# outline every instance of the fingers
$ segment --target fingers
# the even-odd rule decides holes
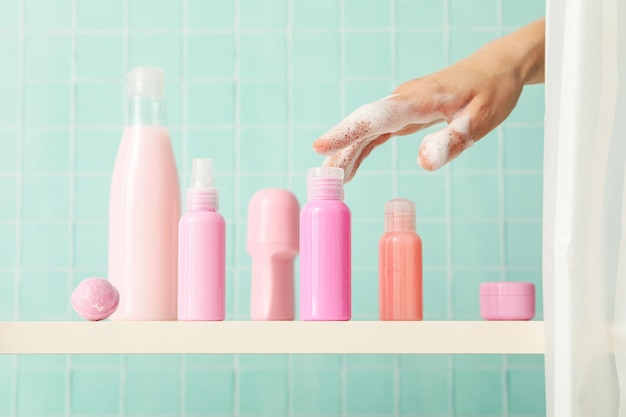
[[[381,135],[377,140],[375,140],[370,142],[366,145],[358,156],[352,168],[348,174],[347,180],[344,180],[345,183],[349,182],[353,178],[361,164],[369,155],[373,149],[382,144],[386,142],[392,135],[390,134]]]
[[[475,143],[471,134],[470,114],[465,114],[451,121],[446,128],[427,135],[423,140],[419,151],[418,164],[423,168],[429,171],[435,170],[454,159],[466,149],[470,147]]]
[[[422,111],[426,106],[421,103],[417,103],[401,95],[393,95],[365,105],[357,109],[338,124],[314,142],[313,147],[318,154],[332,155],[339,150],[368,138],[375,138],[383,134],[397,132],[409,125],[419,123],[427,123],[442,117],[438,114]]]
[[[336,152],[332,155],[327,157],[322,165],[326,166],[330,166],[342,168],[344,171],[344,183],[348,183],[354,176],[358,168],[362,162],[371,152],[374,148],[387,141],[391,136],[390,134],[380,135],[381,136],[367,138],[352,144]]]
[[[344,183],[349,182],[353,175],[352,172],[358,158],[362,151],[374,138],[366,138],[337,151],[333,155],[327,156],[323,164],[325,166],[331,166],[341,168],[344,170]]]

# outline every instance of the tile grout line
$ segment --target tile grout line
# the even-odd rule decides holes
[[[234,139],[234,148],[235,153],[234,158],[234,180],[233,184],[234,192],[234,206],[235,218],[240,218],[240,196],[241,186],[239,177],[240,165],[240,153],[241,131],[240,123],[241,119],[241,102],[240,61],[240,4],[239,0],[234,0],[233,5],[234,17],[233,15],[234,51],[234,104],[235,108]],[[233,260],[234,264],[233,277],[233,310],[235,319],[239,319],[239,254],[238,245],[241,233],[241,226],[236,223],[234,232],[234,249]],[[241,378],[240,365],[240,355],[233,355],[233,417],[240,417],[240,382]]]
[[[294,139],[293,134],[293,0],[286,0],[286,40],[287,86],[287,177],[287,189],[292,191],[293,185],[293,156],[294,148],[293,143]],[[294,416],[294,377],[293,354],[287,355],[287,415],[290,417]]]
[[[397,74],[398,70],[397,65],[398,58],[397,37],[397,0],[390,0],[391,14],[391,29],[390,33],[391,55],[391,68],[392,72],[391,77],[392,91],[396,89],[398,83]],[[398,156],[398,151],[397,140],[393,139],[391,145],[391,176],[392,198],[398,198],[398,170],[397,166]]]
[[[65,272],[69,271],[69,267],[24,267],[21,271],[36,272]],[[500,271],[501,267],[500,265],[494,266],[483,266],[460,266],[456,268],[466,271]],[[506,268],[507,271],[526,272],[541,272],[541,266],[511,266]],[[369,266],[357,266],[353,268],[354,271],[367,272],[377,271],[377,265],[371,265]],[[428,271],[447,271],[447,266],[443,265],[428,265],[423,268]],[[99,265],[95,265],[93,266],[84,266],[72,268],[76,271],[84,271],[88,272],[102,267]],[[0,267],[0,272],[10,272],[14,271],[14,267]],[[241,270],[250,271],[251,267],[249,266],[243,267],[242,265]],[[231,321],[238,321],[236,320],[228,320]]]
[[[391,29],[390,33],[391,53],[391,68],[392,72],[391,77],[393,91],[397,86],[398,80],[397,75],[398,71],[397,60],[398,62],[397,31],[397,9],[398,7],[397,0],[390,0],[391,13]],[[394,399],[394,417],[400,416],[400,387],[401,383],[400,378],[400,356],[396,354],[393,358]],[[401,197],[398,194],[398,149],[397,140],[392,140],[391,147],[391,177],[392,197],[395,198]]]
[[[500,236],[500,279],[505,282],[507,278],[506,257],[505,245],[506,239],[506,231],[505,227],[507,219],[505,213],[504,157],[504,134],[502,126],[498,126],[497,130],[498,150],[498,185],[500,196],[499,206],[500,226],[499,234]],[[509,417],[509,402],[507,377],[508,371],[508,355],[502,355],[501,377],[503,417]],[[503,5],[502,0],[497,0],[496,6],[497,8],[497,37],[503,36]]]
[[[70,53],[71,53],[71,64],[70,69],[71,73],[70,92],[69,150],[70,155],[69,160],[70,165],[69,188],[69,215],[68,230],[69,234],[68,241],[68,263],[69,267],[68,272],[68,294],[71,294],[73,287],[75,275],[74,266],[74,242],[76,179],[75,175],[76,159],[76,118],[77,108],[76,103],[77,99],[76,95],[77,59],[77,0],[72,0],[71,5],[71,23],[72,29]],[[66,355],[66,390],[65,397],[66,417],[71,416],[72,372],[72,355]],[[68,319],[71,320],[72,309],[68,303]]]
[[[123,0],[123,42],[124,64],[124,70],[125,78],[130,68],[130,37],[129,32],[130,9],[129,0]],[[124,417],[126,414],[126,390],[127,368],[127,355],[121,355],[120,372],[120,388],[119,411],[120,417]],[[122,99],[124,114],[124,124],[130,122],[127,120],[130,109],[128,101],[126,98],[126,85],[124,84]]]
[[[453,272],[452,245],[452,191],[450,165],[445,166],[446,204],[446,238],[447,242],[446,261],[446,285],[448,298],[447,303],[447,319],[452,321],[454,309],[452,304]],[[443,26],[444,38],[444,65],[450,65],[451,58],[450,25],[450,0],[443,0],[444,10],[444,19]],[[455,396],[454,365],[454,359],[452,355],[448,355],[448,367],[449,389],[448,393],[449,413],[450,416],[456,416],[454,400]]]
[[[181,0],[181,26],[182,30],[181,45],[181,86],[180,109],[182,122],[181,135],[181,167],[183,173],[187,172],[188,157],[188,145],[187,124],[188,120],[187,111],[187,92],[188,86],[187,82],[188,70],[187,61],[188,63],[188,31],[187,27],[188,13],[188,0]],[[179,416],[184,417],[187,415],[186,380],[186,355],[180,353],[179,358]],[[185,200],[180,195],[179,197],[184,202]],[[184,203],[181,211],[185,210]]]
[[[106,130],[117,131],[125,125],[121,124],[101,125],[87,124],[75,126],[77,130]],[[206,125],[187,125],[187,129],[200,130],[217,130],[234,129],[236,124],[208,124]],[[500,125],[506,128],[521,128],[525,129],[532,128],[541,128],[543,125],[537,122],[504,122]],[[270,130],[283,127],[283,124],[248,124],[241,127],[242,130]],[[36,131],[49,130],[68,131],[69,127],[66,125],[39,125],[28,128]],[[294,125],[294,128],[308,128],[325,129],[329,127],[327,124],[314,124],[299,123]],[[344,78],[344,82],[357,81],[384,81],[387,79],[371,78],[366,79],[352,78]],[[8,125],[0,125],[0,131],[7,130],[14,130],[16,126]],[[234,82],[234,79],[207,79],[202,81],[210,82],[221,81]],[[273,79],[256,80],[255,82],[263,83],[273,83],[277,81]],[[182,129],[182,125],[178,124],[171,124],[167,127],[171,129]],[[118,83],[122,81],[116,79],[114,83]],[[454,172],[459,172],[460,168],[456,168]],[[104,81],[94,81],[94,83],[100,83]],[[62,83],[69,84],[69,80]],[[76,79],[77,82],[83,82],[79,79]],[[304,78],[302,81],[311,81]],[[322,79],[320,81],[330,81]],[[195,80],[186,80],[192,82]],[[410,173],[415,171],[406,171]],[[433,175],[431,172],[427,174]]]
[[[19,321],[21,276],[22,274],[21,268],[22,224],[23,167],[24,112],[24,75],[25,47],[24,43],[25,33],[25,20],[24,18],[25,0],[20,0],[19,3],[18,33],[19,51],[18,73],[17,110],[18,115],[17,134],[17,160],[16,169],[17,173],[16,182],[16,222],[15,279],[13,315],[15,320]],[[17,355],[13,355],[11,404],[11,412],[13,417],[18,416],[18,394],[19,372],[19,360]]]
[[[47,177],[70,177],[71,175],[82,178],[110,178],[112,173],[103,171],[97,171],[78,173],[73,174],[68,171],[50,172],[42,171],[37,172],[22,174],[22,178]],[[522,175],[526,176],[533,175],[542,175],[542,170],[530,170],[504,169],[500,170],[497,169],[493,170],[463,170],[455,171],[456,174],[471,175],[498,175],[502,173],[513,175]],[[279,171],[247,171],[239,175],[246,176],[252,176],[256,177],[264,175],[277,175]],[[427,176],[431,177],[440,175],[443,176],[446,174],[429,173],[418,173],[410,171],[399,171],[400,175],[421,176]],[[359,171],[359,176],[374,176],[386,173],[388,171],[380,170],[365,170]],[[235,171],[215,171],[216,177],[225,176],[233,176]],[[18,174],[12,173],[0,173],[0,178],[16,178]],[[297,171],[292,171],[292,175],[306,175],[306,171]],[[1,222],[8,222],[11,220],[4,220]]]
[[[20,221],[22,225],[63,225],[71,222],[82,225],[102,225],[107,223],[107,218],[95,218],[76,220],[69,218],[63,219],[46,219],[24,220]],[[496,217],[487,217],[483,218],[469,217],[458,218],[452,221],[453,224],[466,224],[470,223],[491,224],[496,223],[500,224],[503,220],[498,216]],[[541,217],[509,217],[505,223],[508,224],[530,224],[539,223],[542,221]],[[360,224],[381,224],[385,221],[379,217],[360,217],[352,221],[353,223]],[[438,224],[447,222],[446,217],[419,217],[420,224]],[[246,218],[234,219],[230,222],[236,224],[246,223]],[[15,220],[0,220],[0,224],[9,225],[15,224]],[[466,268],[469,264],[455,266],[455,268]],[[490,264],[482,264],[487,266]]]
[[[293,181],[292,177],[293,169],[293,153],[294,149],[293,144],[293,62],[293,24],[292,20],[293,10],[293,0],[286,0],[286,39],[287,89],[287,163],[287,188],[290,189],[293,187]]]
[[[141,35],[166,35],[179,34],[180,32],[176,30],[138,29],[129,30],[119,29],[80,29],[75,32],[79,35],[122,35],[126,32]],[[510,25],[500,27],[496,26],[492,27],[488,26],[462,27],[449,27],[450,32],[471,33],[480,33],[496,31],[501,28],[508,31],[519,29],[519,25]],[[365,27],[354,27],[350,28],[344,28],[344,33],[388,33],[392,31],[392,27],[367,28]],[[190,34],[232,34],[236,31],[232,29],[192,29],[187,31]],[[27,30],[25,33],[36,35],[71,35],[71,30],[57,29],[59,30]],[[241,34],[276,34],[283,33],[284,29],[245,29],[238,32]],[[426,27],[424,28],[403,28],[399,31],[403,33],[439,33],[441,28],[433,27]],[[312,34],[325,33],[336,33],[340,31],[324,28],[304,28],[297,31],[300,33]],[[14,34],[15,31],[10,29],[0,29],[0,35],[10,34]]]
[[[345,52],[346,48],[345,41],[345,33],[346,31],[344,23],[345,19],[345,0],[339,0],[338,6],[339,8],[339,23],[338,31],[339,37],[339,80],[340,84],[339,95],[339,101],[340,117],[343,118],[346,112],[346,97],[345,64]],[[341,407],[341,416],[344,417],[348,416],[347,403],[347,362],[346,355],[340,355],[340,377]]]

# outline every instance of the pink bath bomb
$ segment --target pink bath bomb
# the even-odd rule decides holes
[[[88,278],[80,282],[72,294],[71,302],[74,309],[80,316],[88,320],[97,321],[105,319],[115,312],[119,303],[119,294],[117,290],[108,280],[101,278]]]

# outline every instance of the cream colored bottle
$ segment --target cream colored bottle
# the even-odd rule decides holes
[[[128,76],[127,94],[129,112],[114,168],[110,196],[109,229],[109,279],[119,292],[120,302],[117,311],[111,316],[111,320],[177,320],[177,261],[178,223],[180,216],[180,194],[177,169],[168,131],[165,125],[164,75],[162,69],[141,67],[131,71]]]

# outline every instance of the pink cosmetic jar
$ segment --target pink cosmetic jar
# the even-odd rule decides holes
[[[486,320],[496,321],[508,320],[512,321],[515,320],[523,321],[532,319],[535,314],[535,287],[533,283],[525,282],[487,282],[480,285],[480,315]]]

